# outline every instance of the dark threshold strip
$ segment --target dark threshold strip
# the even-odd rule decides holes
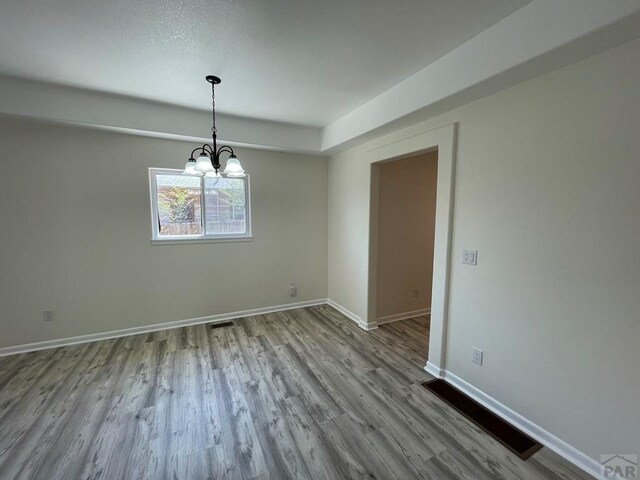
[[[234,323],[230,321],[226,322],[216,323],[209,324],[210,328],[213,329],[221,328],[226,327],[234,326]]]
[[[437,379],[421,384],[426,388],[450,405],[484,430],[507,448],[524,460],[528,459],[536,452],[541,449],[542,445],[500,418],[481,405],[441,379]]]

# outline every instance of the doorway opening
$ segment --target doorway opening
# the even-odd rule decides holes
[[[426,358],[428,349],[433,277],[438,165],[438,150],[432,150],[405,157],[372,164],[372,175],[375,179],[375,191],[371,192],[376,197],[377,208],[376,289],[375,308],[377,326],[394,323],[390,328],[404,330]]]

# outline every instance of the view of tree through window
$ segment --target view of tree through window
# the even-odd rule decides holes
[[[154,238],[189,236],[208,238],[250,235],[248,222],[247,183],[246,178],[204,177],[184,175],[180,172],[172,173],[172,170],[151,170],[154,210],[157,216],[154,228]]]
[[[174,175],[157,175],[156,180],[160,235],[197,235],[202,233],[201,210],[201,183],[200,178]]]

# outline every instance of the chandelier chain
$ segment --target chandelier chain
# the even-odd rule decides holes
[[[212,83],[212,128],[211,130],[213,135],[215,136],[217,132],[216,124],[215,105],[215,85],[216,84]]]

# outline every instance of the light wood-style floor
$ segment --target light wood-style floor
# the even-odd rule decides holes
[[[590,478],[545,448],[525,463],[419,385],[431,377],[423,371],[428,340],[428,318],[422,317],[387,325],[367,333],[330,307],[322,306],[236,320],[233,327],[210,329],[202,325],[0,358],[0,479],[9,479],[248,479],[414,479],[553,479]]]

